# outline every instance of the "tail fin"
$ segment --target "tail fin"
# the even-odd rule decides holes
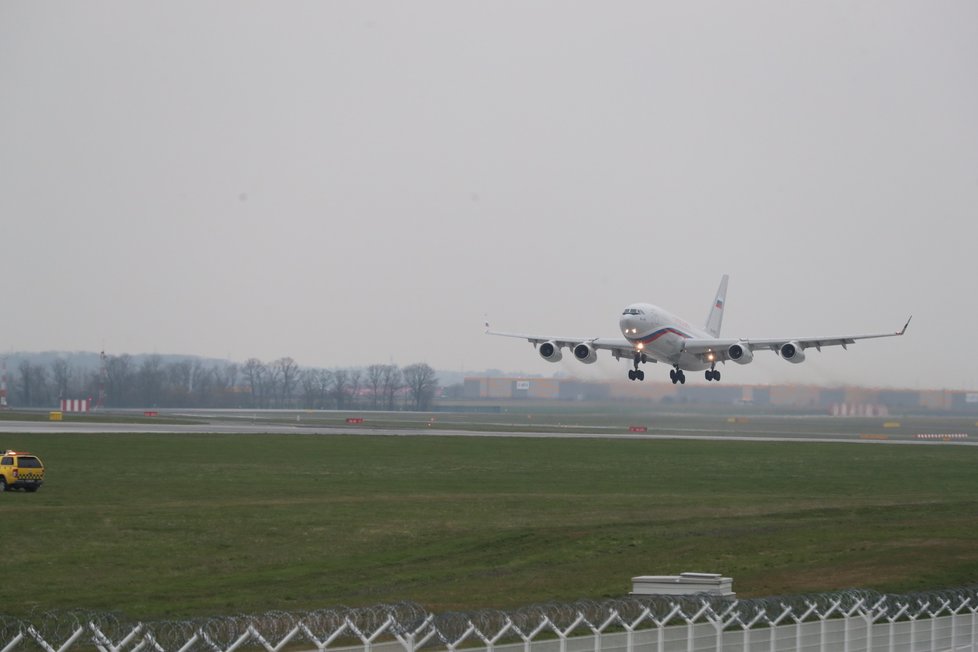
[[[722,322],[729,275],[723,275],[712,307],[707,320],[705,330],[714,337],[719,337]]]

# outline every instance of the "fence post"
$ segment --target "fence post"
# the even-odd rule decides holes
[[[867,640],[866,647],[867,652],[872,652],[872,638],[873,626],[876,620],[880,618],[884,614],[883,605],[886,601],[886,597],[881,597],[875,604],[869,607],[868,611],[864,612],[863,617],[866,622],[866,636]]]
[[[662,619],[658,620],[651,616],[650,610],[646,608],[642,615],[635,621],[635,626],[648,616],[656,626],[657,630],[657,652],[664,652],[664,626],[677,615],[682,616],[681,608],[677,605],[673,604],[672,610]],[[630,646],[628,652],[634,652]]]
[[[619,620],[618,612],[613,609],[609,611],[609,616],[597,627],[586,621],[594,636],[594,652],[601,652],[602,646],[601,638],[603,637],[604,630],[617,620]]]
[[[694,652],[694,647],[693,630],[695,622],[710,608],[709,604],[704,601],[702,607],[691,617],[682,616],[687,623],[687,652]]]
[[[434,627],[431,626],[434,619],[434,614],[429,614],[419,626],[414,631],[406,631],[404,637],[394,629],[394,636],[401,644],[405,648],[405,652],[413,652],[422,646],[437,633]],[[427,633],[418,641],[418,635],[427,628]]]
[[[469,620],[469,626],[457,640],[451,642],[446,645],[447,649],[451,652],[454,652],[458,646],[462,644],[476,629],[473,624]],[[365,652],[369,652],[369,650],[365,650]]]
[[[475,633],[486,645],[487,652],[493,652],[496,641],[497,642],[513,627],[513,623],[511,619],[507,617],[506,621],[501,629],[493,636],[489,637],[483,633],[480,629],[476,628]]]
[[[890,652],[894,652],[895,648],[895,622],[905,614],[909,608],[909,604],[902,604],[896,614],[892,616],[887,616],[887,620],[889,621],[889,648]]]
[[[754,618],[746,623],[740,620],[739,615],[734,616],[740,623],[743,630],[743,635],[744,639],[743,648],[744,652],[750,652],[750,632],[754,625],[761,619],[766,617],[766,610],[761,610],[755,614]],[[773,638],[773,629],[772,631],[772,640]]]
[[[770,618],[765,617],[771,629],[770,652],[776,652],[776,640],[777,628],[782,620],[790,617],[794,609],[781,603],[781,606],[783,610],[779,616],[772,621]]]
[[[17,634],[0,652],[10,652],[23,640],[24,636],[23,632],[18,632]]]
[[[930,604],[929,600],[928,602],[922,604],[918,602],[919,609],[916,613],[912,615],[908,613],[908,616],[911,622],[910,633],[911,640],[910,647],[911,652],[913,652],[916,633],[916,628],[917,620],[921,613],[925,613]]]
[[[978,634],[978,605],[977,605],[971,609],[971,630],[970,645],[972,651],[978,650],[978,636],[975,635]]]
[[[844,621],[843,625],[844,631],[844,652],[849,652],[850,648],[850,624],[853,622],[852,615],[864,605],[864,599],[860,598],[848,611],[840,609],[840,613],[842,613],[844,617]]]
[[[951,640],[950,649],[955,650],[957,646],[957,630],[956,632],[958,617],[959,613],[967,607],[971,600],[971,598],[965,598],[951,613]]]
[[[531,652],[531,641],[544,629],[551,623],[548,617],[544,616],[541,622],[533,630],[526,634],[525,634],[518,628],[514,627],[514,629],[524,641],[524,652]]]
[[[795,622],[796,632],[795,630],[796,644],[796,650],[801,650],[801,625],[812,613],[816,611],[816,605],[806,601],[808,608],[800,617],[792,615],[792,618]]]

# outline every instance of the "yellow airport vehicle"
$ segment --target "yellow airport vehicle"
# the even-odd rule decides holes
[[[28,452],[8,450],[0,456],[0,493],[10,489],[23,489],[29,492],[35,492],[43,484],[45,470],[42,461],[36,456]]]

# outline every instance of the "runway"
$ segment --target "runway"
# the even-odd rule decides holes
[[[631,419],[641,423],[632,429],[620,423],[604,425],[574,423],[571,417],[567,423],[552,423],[536,428],[527,423],[494,415],[439,415],[428,420],[415,415],[406,416],[398,413],[367,413],[362,424],[326,425],[322,413],[278,412],[227,412],[223,413],[179,411],[166,416],[196,419],[195,423],[107,422],[91,417],[79,417],[69,421],[0,421],[0,433],[70,433],[87,434],[130,433],[161,434],[251,434],[312,435],[488,437],[574,439],[587,438],[633,440],[680,439],[687,440],[793,442],[973,446],[978,444],[978,421],[965,417],[858,418],[776,415],[726,417],[715,415],[687,414],[663,414]],[[341,419],[331,414],[333,421]]]

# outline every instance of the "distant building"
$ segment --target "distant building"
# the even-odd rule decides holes
[[[839,416],[880,416],[909,411],[978,414],[978,392],[951,390],[905,390],[855,387],[829,388],[810,385],[791,385],[679,384],[649,382],[595,381],[561,378],[494,377],[468,377],[464,379],[462,398],[472,400],[635,401],[647,402],[655,404],[747,405],[820,411]]]

